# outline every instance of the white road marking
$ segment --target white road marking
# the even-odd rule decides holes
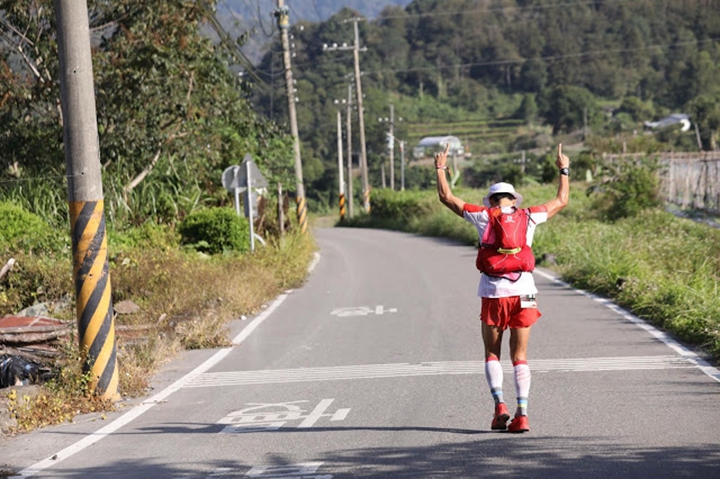
[[[391,308],[385,309],[383,305],[378,305],[373,308],[366,306],[336,308],[329,314],[340,317],[345,317],[366,316],[371,314],[382,315],[385,313],[396,313],[398,308]]]
[[[444,375],[484,374],[484,361],[447,361],[445,362],[399,363],[272,370],[238,371],[205,373],[195,377],[183,386],[188,388],[256,385],[301,382],[341,380],[373,379]],[[674,369],[690,369],[696,367],[690,360],[674,355],[665,356],[643,356],[584,358],[552,359],[547,360],[535,359],[529,362],[533,372],[585,372]],[[508,373],[512,371],[511,363],[507,362],[502,365]]]
[[[630,313],[607,299],[586,291],[574,288],[568,284],[554,276],[538,269],[533,272],[547,279],[579,293],[605,306],[618,314],[622,317],[649,333],[654,337],[676,352],[682,357],[689,361],[708,376],[718,382],[720,382],[720,370],[714,367],[695,353],[671,338],[664,332],[651,325],[644,320]]]
[[[244,409],[231,412],[217,423],[227,425],[220,433],[229,434],[277,430],[283,427],[293,427],[285,425],[289,422],[302,420],[297,428],[312,428],[318,420],[325,417],[332,421],[343,421],[347,416],[351,408],[338,409],[335,413],[325,413],[335,399],[322,399],[312,411],[306,414],[307,410],[301,408],[300,405],[309,401],[305,400],[276,403],[248,403]]]
[[[299,428],[311,428],[324,414],[324,413],[333,401],[333,399],[325,399],[320,402],[298,427]]]
[[[286,478],[307,478],[312,474],[316,474],[323,463],[321,462],[310,462],[281,466],[256,466],[246,473],[245,477],[261,478],[265,479]],[[317,478],[325,478],[330,479],[333,475],[326,475],[322,476],[311,476]]]

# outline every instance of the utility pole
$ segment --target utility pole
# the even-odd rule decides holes
[[[346,129],[347,137],[346,141],[347,145],[347,175],[348,179],[345,183],[346,189],[347,189],[345,198],[348,205],[348,211],[350,218],[354,217],[353,179],[352,150],[352,124],[351,120],[352,114],[352,108],[354,104],[352,101],[352,83],[348,83],[348,94],[347,99],[338,100],[336,98],[333,103],[337,105],[346,104]],[[341,137],[338,138],[338,151],[341,147]],[[341,130],[339,126],[337,130]]]
[[[390,171],[390,187],[393,191],[395,189],[394,158],[394,145],[396,139],[394,135],[394,125],[395,121],[394,110],[394,105],[390,104],[390,118],[379,118],[378,120],[381,122],[389,122],[389,132],[387,136],[388,142],[389,155]],[[402,121],[402,118],[399,118],[399,121]]]
[[[352,85],[351,82],[348,86],[348,92],[346,116],[347,166],[348,171],[347,192],[349,203],[349,213],[350,219],[354,217],[353,179],[352,158],[352,140],[351,142],[352,134],[351,122],[352,104]]]
[[[118,383],[119,377],[112,306],[107,240],[93,76],[88,12],[86,0],[54,0],[59,56],[59,73],[63,126],[63,137],[68,183],[68,195],[79,346],[84,359],[83,367],[90,377],[90,390],[102,397],[113,400],[118,399]]]
[[[302,172],[302,163],[300,151],[300,144],[297,123],[296,110],[295,106],[296,100],[294,93],[294,84],[291,63],[290,49],[288,35],[289,23],[289,14],[288,7],[284,5],[284,0],[277,0],[277,7],[275,14],[281,34],[281,39],[283,51],[283,60],[285,71],[285,79],[287,94],[289,119],[295,159],[297,219],[301,232],[305,233],[307,229],[307,212],[305,195]]]
[[[346,44],[339,46],[335,43],[331,48],[326,44],[323,45],[323,51],[348,50],[353,50],[354,64],[354,70],[356,93],[356,103],[358,111],[361,156],[360,160],[363,186],[363,205],[366,213],[370,213],[370,192],[369,181],[365,135],[364,119],[363,98],[361,82],[361,75],[359,63],[359,55],[360,51],[366,51],[367,47],[359,48],[359,35],[358,22],[364,19],[356,17],[345,21],[342,23],[354,22],[354,43],[351,47]]]
[[[344,168],[343,162],[342,125],[342,115],[339,110],[337,113],[337,138],[338,160],[339,186],[339,209],[340,221],[343,221],[345,217],[345,205],[344,182],[343,174]]]
[[[365,133],[363,100],[360,69],[359,62],[359,54],[360,50],[359,43],[359,34],[358,23],[361,19],[356,17],[350,20],[354,22],[354,46],[353,50],[355,77],[356,93],[358,113],[361,153],[361,161],[363,188],[363,205],[366,213],[370,213],[370,193]]]
[[[405,166],[404,151],[405,141],[400,140],[399,145],[401,156],[401,191],[405,191]]]
[[[390,174],[390,187],[393,192],[395,187],[394,184],[394,135],[394,105],[390,103],[390,127],[389,150]]]

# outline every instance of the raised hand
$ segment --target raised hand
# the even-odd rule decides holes
[[[445,166],[446,166],[447,159],[447,155],[449,151],[449,141],[445,146],[444,150],[442,152],[438,152],[434,154],[435,166],[437,168],[441,168]]]
[[[562,143],[558,144],[558,150],[556,162],[556,166],[560,169],[561,168],[569,167],[569,158],[565,155],[562,152]]]

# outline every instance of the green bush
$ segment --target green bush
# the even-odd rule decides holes
[[[614,221],[619,219],[637,216],[643,210],[658,207],[662,204],[659,193],[659,178],[657,174],[658,166],[656,160],[645,159],[638,161],[633,160],[629,161],[622,160],[615,164],[606,166],[610,171],[611,175],[602,179],[599,184],[593,185],[588,192],[596,195],[595,207],[604,219]]]
[[[40,217],[16,205],[6,202],[0,202],[0,245],[5,252],[16,251],[23,251],[29,253],[34,251],[57,252],[69,247],[70,243],[69,234],[69,225],[67,234],[53,228]]]
[[[431,196],[419,191],[395,191],[387,189],[372,190],[371,201],[371,214],[374,219],[387,220],[394,220],[400,225],[405,224],[406,225],[413,219],[430,213],[439,203]]]
[[[191,246],[199,251],[215,254],[230,250],[241,252],[249,251],[249,225],[246,219],[237,215],[231,208],[213,208],[199,210],[188,215],[178,226],[178,230],[182,238],[182,243]]]
[[[116,249],[132,248],[136,247],[165,249],[177,247],[180,241],[179,235],[170,225],[148,222],[136,227],[132,227],[123,231],[108,231],[109,240],[111,248]]]

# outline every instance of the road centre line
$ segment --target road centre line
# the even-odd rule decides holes
[[[720,383],[720,370],[714,367],[695,353],[673,339],[667,334],[651,325],[644,320],[630,313],[617,305],[608,299],[600,297],[592,293],[572,287],[571,285],[548,273],[538,269],[533,272],[547,279],[590,298],[606,307],[632,323],[647,332],[673,350],[679,355],[692,363],[705,374],[716,381]]]
[[[228,386],[238,386],[321,381],[371,379],[449,375],[484,374],[484,361],[446,361],[437,362],[378,364],[274,370],[236,371],[204,373],[196,376],[183,387],[189,388]],[[642,356],[531,360],[532,372],[589,372],[674,369],[688,369],[697,367],[690,361],[676,355]],[[513,371],[509,364],[502,364],[507,373]]]

